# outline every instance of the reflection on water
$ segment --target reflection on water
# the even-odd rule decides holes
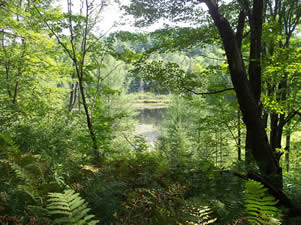
[[[153,148],[156,140],[162,133],[160,129],[163,118],[163,114],[166,112],[167,108],[146,108],[138,110],[139,113],[136,118],[138,119],[139,123],[136,127],[135,135],[139,135],[143,136],[149,145]]]

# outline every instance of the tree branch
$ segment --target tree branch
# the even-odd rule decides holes
[[[247,175],[249,179],[252,179],[261,183],[268,189],[269,193],[275,197],[279,202],[278,204],[286,207],[290,210],[289,213],[291,216],[300,215],[301,211],[301,209],[296,206],[282,191],[277,188],[272,184],[262,177],[257,174],[253,173],[248,173],[248,175]]]
[[[100,78],[100,71],[98,71],[98,75],[97,84],[96,91],[95,93],[93,102],[91,104],[91,117],[92,119],[93,109],[95,105],[98,94],[100,90],[101,83],[107,78],[121,65],[123,64],[121,63],[120,63],[118,64],[112,69],[102,78]]]
[[[0,1],[0,7],[4,6],[6,3],[6,1],[4,0],[2,1]]]
[[[239,146],[239,144],[235,137],[235,136],[232,131],[230,127],[227,122],[224,122],[224,123],[231,134],[231,135],[233,138],[237,146]]]
[[[38,13],[44,23],[45,25],[46,23],[46,25],[51,32],[56,38],[59,43],[64,49],[72,60],[74,60],[74,59],[71,53],[67,47],[61,40],[58,35],[58,34],[55,33],[53,28],[50,26],[41,13],[38,9],[34,3],[33,6]]]
[[[70,58],[74,60],[72,61],[77,61],[76,54],[76,43],[74,43],[74,38],[72,22],[72,2],[69,0],[67,2],[69,21],[69,25],[68,28],[69,26],[70,38],[70,42],[72,47],[73,59],[72,57]],[[77,62],[73,62],[76,64],[77,64]]]
[[[236,39],[239,47],[241,50],[242,41],[243,37],[243,33],[245,21],[245,16],[246,18],[245,14],[243,10],[241,10],[239,15],[237,27],[236,32]]]
[[[222,173],[228,173],[234,176],[236,176],[244,180],[252,179],[261,183],[267,188],[270,194],[276,198],[280,202],[277,204],[287,207],[290,211],[289,210],[290,215],[294,216],[296,215],[300,215],[301,211],[301,209],[295,206],[291,200],[280,190],[279,190],[276,188],[270,183],[265,179],[257,174],[253,173],[249,173],[246,175],[241,174],[237,172],[230,170],[223,170],[219,172]]]
[[[301,112],[298,111],[301,109],[301,106],[299,109],[291,111],[281,124],[278,126],[283,126],[290,121],[293,117],[297,115],[301,116]]]
[[[122,135],[127,142],[133,147],[135,151],[137,151],[137,147],[129,140],[125,134],[122,134]]]
[[[241,0],[239,1],[242,6],[242,7],[244,10],[249,19],[250,22],[253,22],[251,21],[252,19],[252,13],[250,7],[249,1],[247,0]]]
[[[185,90],[190,92],[196,95],[203,95],[216,94],[232,90],[234,90],[233,86],[232,88],[228,88],[220,90],[211,91],[207,92],[197,92],[185,87],[183,87]]]

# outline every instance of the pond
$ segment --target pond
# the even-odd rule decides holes
[[[163,116],[167,109],[167,107],[163,108],[148,108],[147,107],[137,110],[139,113],[136,118],[138,119],[139,123],[136,127],[135,133],[133,134],[143,136],[146,141],[150,146],[152,148],[154,148],[155,144],[156,141],[159,136],[162,135],[161,126],[163,120]]]

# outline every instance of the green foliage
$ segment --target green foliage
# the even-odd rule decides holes
[[[223,166],[230,161],[236,159],[237,155],[233,149],[238,137],[236,135],[238,127],[237,114],[232,111],[236,109],[236,104],[233,100],[231,93],[227,94],[229,95],[210,97],[205,99],[201,97],[195,96],[191,98],[174,97],[168,108],[162,125],[165,133],[165,136],[158,139],[157,149],[164,155],[170,157],[183,156],[177,158],[185,161],[185,156],[189,158],[196,158],[213,162],[217,165]],[[231,150],[230,146],[233,146]]]
[[[267,57],[266,61],[264,65],[264,72],[263,76],[264,82],[264,87],[269,90],[268,94],[263,94],[263,103],[266,109],[272,113],[283,114],[288,114],[293,109],[298,109],[301,96],[299,92],[301,85],[300,80],[300,64],[301,54],[297,51],[299,44],[292,42],[293,47],[288,48],[284,49],[277,49],[277,55],[273,56]],[[286,86],[289,86],[289,90],[287,90]],[[273,94],[269,93],[273,89]]]
[[[109,224],[118,222],[122,224],[176,224],[180,223],[185,224],[189,220],[194,221],[192,217],[186,210],[186,205],[193,205],[187,199],[204,191],[212,189],[212,179],[215,175],[212,167],[205,162],[193,161],[185,162],[179,167],[170,169],[168,160],[154,151],[150,152],[140,152],[113,159],[107,162],[100,174],[96,174],[96,179],[92,179],[83,192],[91,207],[94,214],[99,217],[103,224]],[[199,201],[198,207],[206,205],[209,201],[201,197],[197,197]],[[212,175],[212,178],[207,177]]]
[[[79,225],[94,225],[98,223],[98,220],[90,220],[95,216],[87,213],[91,210],[86,206],[88,205],[79,195],[79,194],[74,192],[74,191],[70,189],[63,192],[65,193],[49,193],[49,200],[48,198],[49,203],[47,206],[50,215],[54,215],[59,218],[54,219],[54,224]]]
[[[38,218],[36,222],[47,220],[47,212],[45,209],[47,194],[50,191],[59,190],[60,186],[50,170],[47,162],[42,159],[39,155],[26,154],[22,154],[9,137],[1,135],[0,140],[0,154],[2,155],[2,159],[0,163],[0,179],[2,184],[1,189],[2,196],[7,196],[0,200],[0,204],[5,207],[5,212],[9,214],[23,217],[22,221],[25,223],[31,219],[29,218]]]
[[[126,197],[127,192],[127,188],[126,183],[114,178],[109,176],[106,174],[102,174],[98,173],[88,182],[85,188],[82,192],[83,196],[88,203],[91,208],[91,213],[93,213],[101,222],[101,224],[110,225],[114,220],[116,222],[115,213],[123,210],[123,202]]]
[[[231,83],[223,49],[219,47],[218,32],[196,1],[152,0],[132,0],[125,9],[135,15],[137,24],[147,25],[164,18],[180,21],[195,21],[199,26],[187,27],[167,27],[151,33],[139,33],[119,32],[107,37],[96,32],[99,11],[110,3],[96,4],[92,1],[84,1],[81,12],[76,15],[76,7],[67,13],[62,13],[59,8],[55,8],[52,0],[39,1],[21,0],[0,1],[0,174],[0,224],[16,224],[43,225],[50,224],[50,217],[58,224],[96,224],[99,220],[102,225],[123,224],[137,225],[212,224],[237,224],[244,220],[243,199],[247,198],[246,207],[249,220],[256,224],[273,224],[278,213],[275,200],[268,196],[266,189],[253,181],[249,181],[245,189],[244,182],[224,172],[225,167],[233,169],[232,163],[237,161],[236,149],[240,147],[245,134],[233,91],[222,92],[217,95],[202,95],[202,93],[231,88]],[[276,114],[287,122],[290,115],[296,116],[284,127],[283,134],[292,134],[290,154],[291,171],[284,175],[284,190],[294,199],[300,200],[300,133],[300,48],[300,39],[292,34],[289,47],[281,46],[286,32],[282,23],[298,21],[296,1],[283,1],[282,19],[265,13],[262,39],[268,47],[262,58],[263,88],[262,102],[268,114]],[[158,103],[169,104],[162,126],[162,136],[158,138],[154,149],[150,149],[143,137],[134,135],[136,113],[132,103]],[[236,25],[241,5],[234,1],[229,3],[219,2],[219,10],[228,20],[233,30],[238,30]],[[249,44],[249,26],[245,25],[242,52],[244,59],[249,53],[246,49]],[[165,92],[159,97],[149,93],[153,89]],[[127,93],[145,91],[136,99]],[[96,161],[93,152],[102,153],[103,159]],[[170,91],[180,95],[169,102]],[[238,172],[243,172],[244,165],[233,168]],[[283,11],[287,5],[289,13]],[[271,3],[268,8],[278,5]],[[90,128],[87,120],[90,116]],[[97,145],[96,151],[92,142]],[[86,9],[88,18],[84,16]]]
[[[189,215],[192,217],[191,220],[188,221],[187,224],[192,225],[205,225],[212,224],[217,220],[216,218],[212,218],[212,211],[209,207],[205,206],[206,207],[197,208],[199,207],[191,207],[189,211]]]
[[[256,225],[267,224],[280,224],[280,222],[277,218],[280,216],[279,211],[276,205],[278,201],[276,201],[274,197],[270,196],[267,192],[267,188],[266,188],[259,182],[253,180],[249,180],[246,184],[246,202],[245,204],[247,217],[249,222],[252,224]]]
[[[150,0],[139,1],[135,0],[136,1],[131,1],[131,5],[122,6],[127,12],[135,17],[135,25],[140,27],[147,26],[153,24],[162,18],[169,19],[175,22],[180,21],[182,22],[188,20],[193,22],[197,15],[198,17],[204,13],[202,9],[193,7],[194,3],[190,3],[185,1],[169,1],[161,0],[154,2]]]

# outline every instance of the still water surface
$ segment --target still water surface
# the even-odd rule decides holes
[[[136,127],[135,135],[139,135],[143,136],[147,143],[153,148],[154,148],[156,140],[160,135],[162,135],[161,125],[163,120],[163,116],[167,109],[168,108],[145,108],[137,110],[139,113],[136,118],[138,119],[139,123]]]

